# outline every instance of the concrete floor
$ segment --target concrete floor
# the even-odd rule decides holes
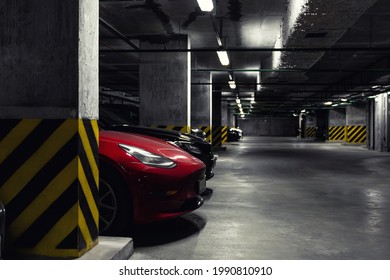
[[[140,228],[134,238],[135,251],[130,259],[138,260],[159,259],[179,259],[183,260],[206,259],[273,259],[277,260],[284,259],[390,259],[390,153],[382,153],[366,150],[359,146],[348,146],[331,143],[317,143],[294,138],[245,137],[242,142],[227,144],[227,151],[220,151],[214,178],[208,182],[209,194],[205,203],[200,209],[181,218]]]

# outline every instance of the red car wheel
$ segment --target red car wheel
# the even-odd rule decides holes
[[[99,198],[100,202],[99,211],[99,230],[101,235],[127,235],[130,231],[132,227],[132,203],[131,197],[123,188],[123,184],[117,175],[108,174],[104,171],[101,171],[101,174],[99,186]]]

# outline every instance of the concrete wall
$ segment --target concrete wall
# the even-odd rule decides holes
[[[342,109],[335,109],[329,110],[329,126],[345,126],[346,124],[346,109],[344,108],[340,108]]]
[[[298,129],[299,125],[299,118],[286,118],[270,117],[266,118],[265,116],[260,118],[256,118],[240,119],[238,125],[243,131],[245,135],[270,136],[297,136]]]
[[[366,125],[367,121],[366,120],[366,105],[364,104],[360,104],[362,105],[353,105],[347,106],[346,111],[346,125]]]
[[[315,127],[317,126],[317,122],[316,115],[307,114],[306,117],[306,127]]]

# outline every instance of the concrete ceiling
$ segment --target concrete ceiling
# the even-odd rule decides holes
[[[242,98],[246,112],[249,112],[251,96],[255,95],[256,103],[252,103],[251,114],[256,116],[287,115],[302,109],[321,108],[325,100],[336,102],[341,98],[348,97],[349,101],[357,101],[368,95],[376,94],[390,87],[390,6],[387,0],[238,0],[215,0],[215,9],[210,13],[201,12],[196,0],[136,0],[118,1],[100,0],[100,85],[105,88],[102,92],[108,95],[110,91],[122,91],[124,97],[138,97],[138,47],[141,39],[163,44],[168,39],[183,34],[188,34],[191,40],[192,58],[192,71],[213,71],[213,90],[222,91],[223,98],[235,109],[235,98],[237,94]],[[229,54],[231,64],[227,67],[221,66],[215,51],[219,46],[217,40],[218,35]],[[227,85],[229,72],[236,79],[237,89],[232,91]]]

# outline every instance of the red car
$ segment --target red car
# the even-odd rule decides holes
[[[204,163],[183,150],[174,145],[157,138],[137,134],[109,131],[100,131],[99,140],[99,157],[100,181],[99,185],[100,199],[100,233],[121,235],[130,232],[133,224],[141,224],[176,217],[192,211],[200,207],[204,203],[200,195],[206,187],[205,168]]]

